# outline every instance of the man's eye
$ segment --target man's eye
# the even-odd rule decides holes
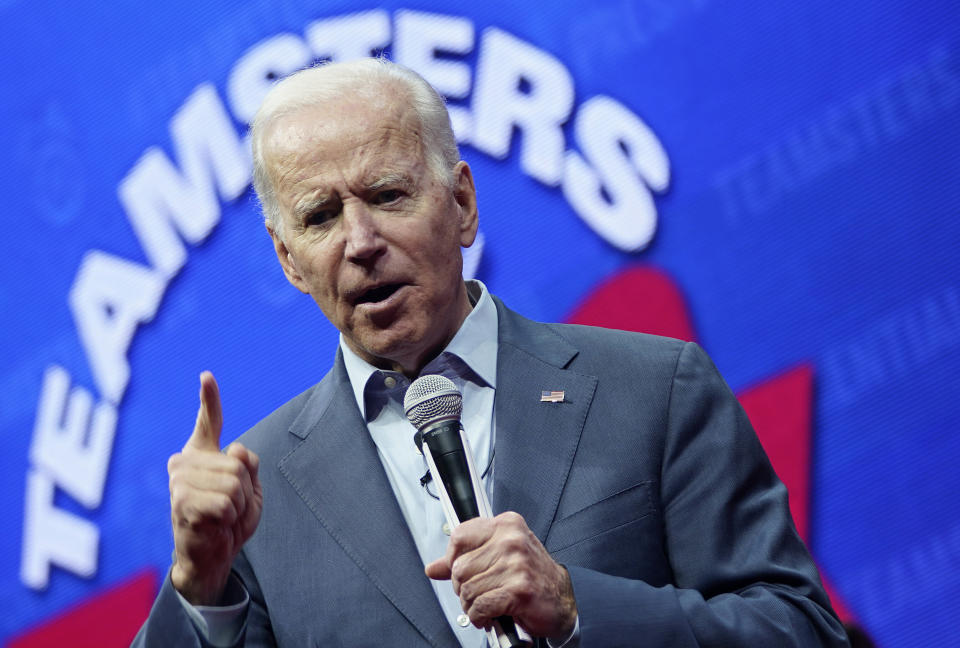
[[[403,194],[401,190],[397,189],[389,189],[378,192],[373,199],[376,204],[387,204],[392,203],[400,199]]]
[[[337,215],[335,210],[329,209],[324,210],[318,210],[308,215],[306,219],[306,225],[310,226],[323,225],[333,220]]]

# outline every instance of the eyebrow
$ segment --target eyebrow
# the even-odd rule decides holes
[[[319,197],[302,201],[297,204],[293,210],[295,219],[298,224],[304,223],[307,217],[311,214],[322,208],[334,203],[333,198],[327,194]]]
[[[408,174],[400,172],[391,172],[383,175],[366,185],[366,191],[373,193],[387,187],[399,187],[411,194],[417,185]],[[303,224],[310,215],[319,210],[336,203],[337,199],[331,195],[327,194],[299,202],[293,209],[293,215],[297,224]]]
[[[415,188],[415,183],[406,173],[387,173],[367,185],[367,190],[373,192],[388,187],[399,187],[410,192]]]

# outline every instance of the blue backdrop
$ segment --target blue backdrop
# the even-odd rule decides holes
[[[313,303],[284,280],[252,197],[243,139],[248,110],[268,80],[318,58],[342,58],[366,47],[418,67],[445,93],[459,114],[458,137],[477,178],[483,239],[475,274],[512,307],[535,319],[566,320],[603,282],[634,266],[657,267],[679,291],[698,338],[737,392],[799,364],[813,368],[810,547],[843,604],[882,646],[952,645],[960,587],[960,397],[960,4],[951,0],[733,3],[704,0],[617,0],[533,2],[339,2],[172,0],[164,3],[0,3],[0,146],[5,232],[0,248],[0,427],[5,449],[0,477],[4,505],[0,533],[0,642],[24,636],[147,569],[155,588],[172,551],[165,463],[192,430],[200,370],[211,368],[221,384],[227,441],[326,373],[337,337]]]

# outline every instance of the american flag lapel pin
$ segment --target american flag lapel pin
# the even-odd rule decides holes
[[[544,402],[559,403],[564,401],[565,392],[561,390],[562,391],[541,391],[540,402]]]

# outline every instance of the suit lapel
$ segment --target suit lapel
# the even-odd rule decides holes
[[[423,573],[421,560],[370,436],[356,406],[339,352],[334,367],[318,388],[289,430],[304,441],[279,462],[279,469],[326,530],[391,603],[410,621],[431,645],[438,646],[455,646],[457,641],[446,621],[429,581]]]
[[[493,506],[496,512],[511,510],[521,514],[541,542],[545,542],[554,518],[596,387],[597,378],[565,369],[577,354],[577,350],[548,326],[528,320],[508,310],[496,299],[499,319],[499,343],[495,413],[496,426]],[[564,400],[560,403],[540,402],[540,392],[550,390],[564,391]]]

